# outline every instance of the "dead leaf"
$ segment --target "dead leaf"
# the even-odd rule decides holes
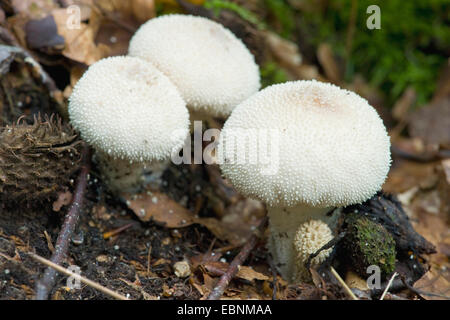
[[[50,11],[58,7],[56,1],[40,0],[12,0],[11,5],[14,10],[15,14],[21,14],[19,13],[25,14],[31,19],[41,19],[45,17]]]
[[[444,66],[442,71],[441,71],[435,92],[432,101],[434,102],[440,100],[441,98],[448,97],[450,96],[450,57],[449,59],[448,57],[447,62]]]
[[[271,278],[261,273],[256,271],[250,267],[246,266],[240,266],[237,274],[235,275],[239,278],[244,279],[248,281],[259,280],[268,280]]]
[[[275,33],[266,31],[264,34],[265,40],[270,50],[276,59],[278,60],[279,64],[287,68],[294,68],[300,66],[302,62],[302,57],[296,44],[288,40],[284,39]]]
[[[49,15],[44,18],[37,20],[32,20],[28,21],[25,27],[27,44],[30,49],[35,49],[43,51],[47,53],[56,53],[63,50],[65,41],[63,37],[59,35],[55,21],[53,15]]]
[[[412,137],[417,137],[423,140],[427,144],[433,144],[450,146],[450,96],[438,100],[426,106],[424,106],[410,116],[409,132]]]
[[[238,272],[236,273],[236,277],[242,279],[249,281],[258,280],[268,280],[271,278],[262,273],[256,271],[250,267],[246,266],[239,266]],[[204,264],[203,266],[207,272],[214,276],[220,276],[224,274],[229,268],[229,264],[225,262],[215,261],[211,261]]]
[[[125,199],[128,206],[137,216],[143,222],[152,221],[169,228],[175,228],[186,227],[195,222],[195,219],[193,213],[186,209],[163,193],[154,191],[152,192],[146,192],[135,195],[124,194],[123,197]]]
[[[341,72],[330,45],[325,43],[319,45],[317,52],[317,57],[320,63],[323,68],[328,79],[334,83],[341,83]]]
[[[108,47],[102,44],[96,45],[94,42],[95,34],[93,28],[85,23],[81,22],[78,26],[73,26],[67,21],[71,21],[70,13],[65,9],[54,9],[52,12],[59,34],[65,38],[65,47],[62,53],[65,57],[69,58],[75,61],[84,63],[90,65],[104,57],[108,56],[109,51]]]
[[[405,119],[410,109],[414,103],[416,99],[416,93],[413,87],[410,86],[404,91],[402,95],[396,102],[393,108],[392,113],[393,118],[398,121]]]
[[[411,189],[417,186],[429,186],[433,181],[437,182],[436,175],[433,163],[420,163],[409,161],[402,161],[401,165],[395,166],[391,169],[389,173],[388,178],[383,186],[383,190],[390,193],[401,193]]]
[[[235,232],[235,230],[228,225],[215,218],[196,218],[194,222],[205,226],[210,231],[219,239],[227,241],[232,244],[239,245],[245,242],[246,238],[242,238],[240,235]],[[249,235],[247,233],[247,238]]]
[[[265,215],[265,209],[263,205],[260,201],[244,198],[228,206],[223,216],[220,220],[216,218],[195,218],[195,223],[201,224],[207,228],[219,239],[227,241],[233,245],[240,245],[244,243],[259,224],[261,220]]]

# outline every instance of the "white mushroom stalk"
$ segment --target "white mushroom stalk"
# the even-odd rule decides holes
[[[180,151],[189,132],[189,115],[185,103],[177,89],[168,78],[148,62],[134,57],[111,57],[99,61],[91,66],[77,83],[69,100],[69,113],[71,122],[76,129],[80,131],[82,138],[93,146],[96,151],[95,157],[104,177],[112,191],[136,191],[142,184],[143,171],[152,171],[156,176],[160,175],[172,153]]]
[[[129,47],[129,55],[141,58],[149,61],[170,78],[180,91],[190,110],[194,119],[202,119],[206,117],[227,117],[235,106],[259,90],[260,86],[260,77],[259,70],[253,56],[241,40],[236,37],[232,32],[221,25],[211,20],[197,16],[173,14],[161,16],[150,20],[141,26],[131,39]]]
[[[321,220],[333,228],[337,218],[337,207],[363,202],[379,191],[386,178],[390,165],[390,141],[382,121],[375,110],[363,98],[352,92],[341,89],[335,85],[313,81],[295,81],[268,87],[243,102],[235,108],[225,124],[220,138],[219,151],[223,153],[221,168],[224,175],[244,195],[262,200],[267,204],[270,230],[269,249],[282,276],[290,282],[295,272],[295,262],[296,257],[293,244],[295,233],[301,224],[311,219]],[[246,131],[269,132],[269,138],[258,140],[257,144],[248,142],[243,136],[236,140],[236,133]],[[235,161],[236,157],[244,152],[249,155],[260,154],[267,150],[266,156],[253,163]]]

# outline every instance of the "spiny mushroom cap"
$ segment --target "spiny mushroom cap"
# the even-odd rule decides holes
[[[163,16],[150,20],[141,26],[130,41],[129,55],[138,57],[148,60],[170,78],[180,91],[188,106],[195,111],[201,111],[214,116],[227,117],[234,107],[260,89],[259,69],[253,56],[242,42],[232,32],[215,22],[205,18],[186,15],[173,15]]]
[[[97,149],[114,157],[138,162],[168,159],[172,153],[180,150],[189,131],[189,115],[184,101],[176,88],[169,79],[148,62],[132,57],[110,57],[99,61],[91,66],[77,83],[69,100],[69,113],[71,122],[75,128],[81,132],[82,138]]]
[[[226,122],[221,134],[219,151],[223,150],[222,172],[242,194],[265,201],[269,206],[294,206],[299,204],[320,207],[343,206],[364,201],[380,189],[387,175],[390,165],[390,141],[382,120],[366,100],[354,93],[340,88],[334,85],[315,81],[295,81],[269,87],[257,93],[236,107]],[[269,165],[264,165],[264,159],[259,158],[257,163],[237,161],[242,144],[248,142],[239,130],[245,132],[254,129],[268,141],[260,139],[259,148],[257,143],[247,143],[244,147],[248,155],[257,155],[259,151],[268,155]],[[271,167],[276,169],[274,173],[266,170]],[[236,139],[236,133],[241,136]]]
[[[306,263],[310,255],[318,251],[322,247],[333,239],[333,235],[329,226],[324,222],[320,220],[315,220],[313,219],[302,224],[298,229],[295,236],[294,243],[295,250],[297,254],[298,263],[302,266]],[[315,257],[311,261],[313,265],[320,265],[330,255],[332,248],[323,250]]]

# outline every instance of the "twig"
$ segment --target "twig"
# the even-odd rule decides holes
[[[29,255],[34,259],[46,265],[50,268],[52,268],[61,273],[74,278],[99,291],[116,299],[121,300],[129,300],[128,298],[97,283],[69,270],[50,261],[34,253],[29,252]]]
[[[391,150],[391,151],[394,156],[400,157],[404,159],[421,163],[425,163],[450,158],[450,151],[448,150],[440,150],[423,154],[416,154],[403,150],[398,147],[392,145]]]
[[[335,269],[331,266],[330,267],[331,272],[338,281],[342,286],[346,292],[350,297],[353,300],[359,300],[356,296],[347,285],[340,276]]]
[[[413,288],[407,281],[405,276],[402,274],[400,274],[400,277],[403,283],[407,288],[409,290],[415,294],[417,295],[420,300],[426,300],[417,289]]]
[[[67,213],[56,243],[54,252],[51,258],[52,262],[58,265],[64,261],[67,255],[70,241],[78,221],[84,201],[84,196],[87,183],[87,178],[90,167],[90,152],[89,147],[85,144],[82,154],[82,162],[81,169],[71,205]],[[36,300],[46,300],[56,281],[56,269],[48,267],[46,270],[41,280],[37,282],[36,291]]]
[[[380,296],[380,300],[383,300],[386,294],[391,286],[394,279],[398,274],[399,273],[395,272],[394,273],[390,279],[381,297]]]
[[[235,257],[229,266],[228,270],[222,275],[219,281],[208,297],[207,300],[217,300],[221,297],[229,283],[234,277],[238,271],[240,266],[243,264],[257,243],[260,237],[260,233],[264,230],[267,222],[267,218],[264,218],[261,222],[258,228],[258,232],[253,234],[247,242],[242,248],[238,255]]]
[[[311,267],[312,260],[317,256],[324,250],[326,250],[332,248],[345,237],[346,233],[345,231],[343,232],[342,232],[327,243],[320,248],[315,252],[309,255],[309,256],[306,262],[305,267],[306,267],[308,271]]]

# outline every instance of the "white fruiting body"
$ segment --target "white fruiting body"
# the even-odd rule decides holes
[[[229,115],[235,106],[259,90],[260,86],[260,80],[259,69],[252,55],[240,39],[239,39],[230,31],[214,21],[197,16],[172,14],[166,15],[148,21],[139,28],[130,41],[129,54],[149,61],[170,78],[180,91],[189,108],[193,111],[212,116],[225,117]]]
[[[293,282],[304,281],[309,280],[309,272],[305,266],[311,254],[315,253],[325,245],[329,243],[333,238],[333,233],[329,226],[321,220],[312,219],[300,225],[295,234],[294,241],[294,245],[296,256],[296,270],[293,277]],[[315,257],[311,261],[311,267],[318,266],[326,260],[332,251],[332,247],[327,249],[323,250]]]
[[[185,103],[177,89],[168,78],[148,62],[134,57],[110,57],[99,61],[89,67],[75,86],[69,101],[69,113],[71,122],[76,129],[80,131],[82,138],[94,147],[97,151],[97,157],[104,160],[99,162],[108,165],[101,165],[103,172],[109,180],[111,189],[119,190],[139,184],[138,180],[145,166],[155,166],[159,162],[169,159],[172,153],[180,150],[189,131],[189,115]]]
[[[332,208],[363,202],[379,191],[386,178],[390,165],[390,141],[382,121],[376,111],[360,96],[331,84],[314,81],[295,81],[268,87],[249,98],[236,107],[224,125],[220,139],[220,144],[224,160],[221,166],[222,173],[244,195],[262,200],[268,205],[271,235],[268,245],[281,274],[287,279],[291,279],[295,257],[292,244],[295,233],[300,224],[311,218],[323,220],[333,227],[336,217]],[[227,148],[227,144],[234,143],[238,146],[249,141],[242,138],[236,142],[233,132],[244,129],[269,132],[269,138],[258,143],[247,143],[244,147],[245,152],[250,155],[269,149],[269,162],[259,161],[255,163],[232,161],[243,151],[236,147]],[[267,167],[277,170],[268,174]],[[278,139],[272,139],[276,135]]]

